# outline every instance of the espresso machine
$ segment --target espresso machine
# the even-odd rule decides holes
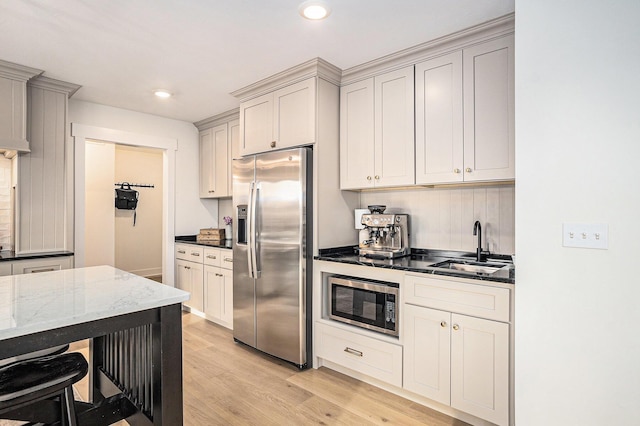
[[[410,254],[409,233],[409,218],[407,214],[383,213],[387,206],[379,205],[372,205],[368,206],[370,213],[362,214],[361,223],[365,227],[360,231],[359,246],[359,255],[361,256],[386,259],[406,256]]]

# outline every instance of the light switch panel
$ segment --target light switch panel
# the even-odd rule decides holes
[[[563,223],[563,246],[568,247],[603,249],[608,249],[608,225],[600,223]]]

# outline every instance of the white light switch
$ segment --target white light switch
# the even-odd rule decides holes
[[[563,246],[568,247],[590,248],[601,249],[608,249],[608,224],[601,224],[569,223],[563,223]]]

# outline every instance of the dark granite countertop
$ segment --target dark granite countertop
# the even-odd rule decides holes
[[[197,235],[187,235],[185,236],[175,236],[175,243],[185,243],[209,247],[225,249],[233,249],[232,243],[233,239],[218,241],[220,242],[211,243],[197,242]]]
[[[439,250],[419,249],[412,249],[410,256],[393,259],[381,259],[358,256],[356,247],[349,246],[326,249],[319,249],[319,255],[313,258],[319,260],[399,270],[472,279],[505,283],[515,284],[515,267],[511,261],[510,256],[498,255],[489,255],[487,262],[505,263],[505,267],[491,274],[472,272],[459,271],[441,268],[435,268],[431,265],[450,259],[457,259],[475,262],[475,253]]]
[[[73,256],[74,254],[73,252],[67,251],[45,252],[41,253],[31,253],[17,254],[12,251],[7,251],[5,252],[0,252],[0,262],[7,261],[13,261],[33,259]]]

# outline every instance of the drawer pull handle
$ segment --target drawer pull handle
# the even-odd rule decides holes
[[[227,257],[225,257],[224,260],[226,262],[231,262],[232,264],[233,260],[234,259]]]
[[[39,269],[34,269],[29,272],[33,273],[50,272],[56,270],[55,268],[51,267],[47,268]]]
[[[186,251],[182,250],[178,250],[178,253],[182,254],[186,254]]]
[[[223,275],[218,273],[215,273],[215,276],[222,277],[223,277]]]
[[[201,255],[197,252],[192,252],[191,255],[194,256],[198,257]]]
[[[211,259],[215,259],[217,258],[216,256],[208,255],[207,254],[207,258]]]
[[[344,352],[361,357],[363,356],[363,352],[347,347],[344,350]]]

